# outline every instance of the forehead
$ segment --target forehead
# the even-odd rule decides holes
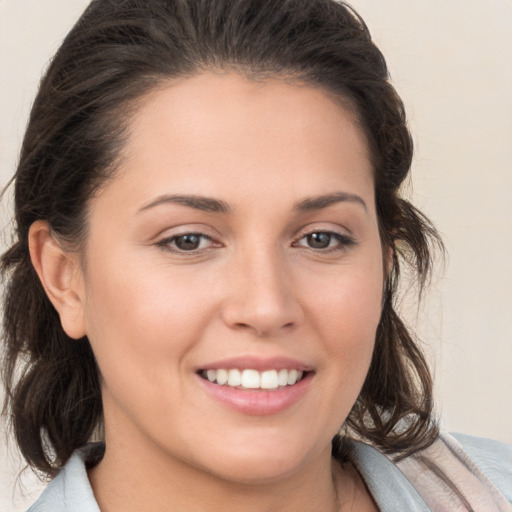
[[[320,88],[279,79],[254,80],[234,73],[205,73],[170,83],[144,97],[129,124],[129,137],[122,154],[118,177],[109,183],[131,182],[132,192],[148,196],[166,193],[190,193],[222,197],[229,195],[245,198],[256,198],[271,190],[281,190],[284,203],[288,192],[293,192],[295,203],[298,197],[329,193],[340,188],[349,193],[373,192],[373,174],[367,142],[352,113]]]

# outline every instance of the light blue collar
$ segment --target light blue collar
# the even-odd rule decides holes
[[[346,441],[345,446],[349,459],[359,471],[381,512],[394,512],[401,510],[412,512],[429,512],[429,508],[409,482],[395,465],[389,459],[372,447],[363,443],[354,441]],[[100,458],[104,450],[104,444],[90,444],[74,453],[58,476],[50,483],[36,503],[27,512],[101,512],[95,498],[87,474],[85,461]]]

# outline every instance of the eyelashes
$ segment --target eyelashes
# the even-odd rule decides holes
[[[304,234],[292,243],[292,247],[301,248],[317,253],[325,253],[342,252],[347,250],[356,244],[355,239],[351,236],[333,231],[323,230],[315,230]],[[163,249],[179,255],[195,255],[203,253],[212,249],[222,247],[221,243],[217,242],[211,237],[203,233],[197,232],[189,232],[165,238],[157,242],[157,246]]]
[[[192,232],[173,236],[159,241],[157,245],[172,252],[185,254],[188,253],[195,254],[199,252],[213,247],[214,246],[220,247],[221,245],[214,242],[212,238],[202,233],[196,233]]]
[[[350,236],[331,231],[314,231],[304,235],[296,242],[294,242],[293,246],[298,247],[303,247],[317,251],[328,252],[343,250],[355,244],[355,240]],[[306,245],[300,243],[304,241]]]

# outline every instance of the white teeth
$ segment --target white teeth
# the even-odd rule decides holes
[[[210,369],[203,372],[203,376],[213,383],[224,386],[225,385],[232,387],[239,387],[247,389],[264,389],[271,390],[281,387],[294,385],[301,380],[303,376],[303,372],[295,369],[267,370],[262,372],[252,369],[246,369],[242,371],[235,369],[220,369],[216,370]]]
[[[277,371],[275,370],[268,370],[270,371],[266,371],[262,372],[261,377],[261,388],[264,389],[274,389],[278,387],[278,380]]]
[[[241,372],[237,369],[230,369],[228,373],[228,385],[234,387],[240,386],[242,383],[242,379]]]
[[[286,386],[288,383],[288,370],[284,369],[282,369],[279,371],[278,378],[278,382],[279,386]]]
[[[223,385],[227,383],[228,381],[228,373],[227,371],[223,369],[219,369],[218,371],[217,369],[217,375],[216,380],[219,385]]]
[[[241,382],[242,387],[250,389],[256,389],[260,387],[260,381],[261,381],[259,372],[255,370],[247,369],[242,372],[242,384]]]
[[[288,385],[290,385],[294,384],[297,380],[298,373],[297,370],[293,369],[288,372],[288,382],[287,380]]]

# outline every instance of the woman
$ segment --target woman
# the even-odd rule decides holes
[[[62,45],[43,80],[30,119],[15,180],[16,242],[2,257],[4,272],[10,276],[5,305],[6,348],[4,370],[13,427],[22,452],[31,466],[55,478],[32,510],[342,510],[511,510],[510,449],[492,442],[440,435],[432,411],[432,382],[422,354],[392,307],[401,261],[410,265],[423,285],[430,271],[431,247],[440,241],[429,221],[397,193],[410,168],[412,146],[401,102],[388,80],[385,62],[361,19],[346,6],[329,0],[287,1],[99,0],[92,3]],[[87,444],[99,436],[105,443]]]

